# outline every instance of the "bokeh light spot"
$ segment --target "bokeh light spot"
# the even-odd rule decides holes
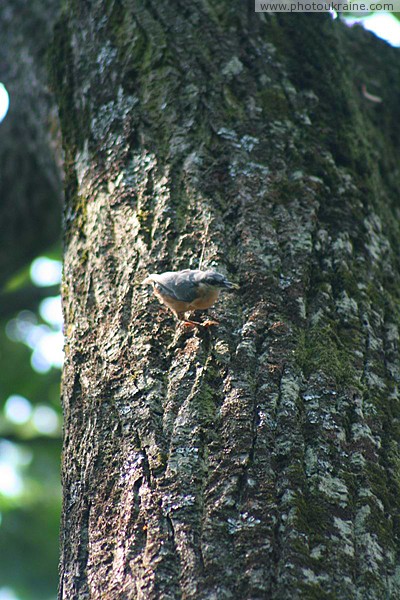
[[[9,107],[9,105],[10,101],[8,92],[6,88],[3,83],[0,83],[0,122],[4,119],[7,114]]]
[[[40,303],[39,310],[41,317],[51,325],[55,326],[61,330],[63,321],[62,317],[61,300],[61,296],[56,296],[54,297],[49,297],[45,299]]]
[[[55,410],[50,407],[44,405],[40,405],[34,408],[32,420],[35,427],[38,432],[46,435],[50,435],[58,433],[60,425],[59,422],[59,418]]]
[[[7,400],[5,404],[4,410],[6,418],[10,421],[15,424],[20,425],[24,424],[28,422],[31,416],[32,412],[32,406],[30,402],[25,397],[18,395],[11,395]]]
[[[39,257],[31,263],[30,273],[33,283],[39,287],[44,287],[61,283],[62,269],[62,262],[44,257]]]

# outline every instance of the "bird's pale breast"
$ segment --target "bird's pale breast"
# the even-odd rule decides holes
[[[209,308],[217,301],[219,294],[219,289],[211,289],[207,286],[203,286],[199,285],[199,294],[197,298],[190,303],[190,309],[196,309],[203,310]]]

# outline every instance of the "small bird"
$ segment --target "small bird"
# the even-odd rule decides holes
[[[142,285],[152,284],[154,293],[162,303],[166,305],[174,314],[178,320],[182,321],[188,325],[207,326],[218,324],[217,322],[208,320],[203,323],[185,319],[185,312],[192,310],[204,310],[210,307],[218,300],[219,294],[222,290],[228,291],[238,289],[238,285],[229,281],[224,275],[214,271],[209,270],[205,271],[185,269],[185,270],[174,272],[166,272],[159,274],[150,274],[142,283]]]

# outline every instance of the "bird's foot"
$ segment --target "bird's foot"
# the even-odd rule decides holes
[[[188,320],[184,320],[182,323],[185,328],[192,329],[195,327],[202,326],[202,323],[197,322]]]
[[[208,319],[203,322],[199,322],[188,320],[186,320],[182,321],[183,326],[188,329],[192,329],[195,327],[205,328],[209,328],[213,326],[218,326],[219,322],[215,320],[209,319]]]

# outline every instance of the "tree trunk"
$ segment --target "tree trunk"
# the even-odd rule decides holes
[[[55,30],[53,80],[59,106],[66,163],[65,269],[63,287],[66,345],[63,393],[65,424],[63,471],[64,498],[60,599],[129,599],[394,599],[400,596],[399,523],[400,452],[398,327],[399,319],[399,68],[398,51],[360,30],[351,30],[326,15],[255,15],[253,3],[164,0],[71,2]],[[217,269],[241,285],[238,293],[223,297],[212,313],[221,323],[217,330],[185,330],[140,284],[148,273],[197,267],[204,247],[203,268]]]

